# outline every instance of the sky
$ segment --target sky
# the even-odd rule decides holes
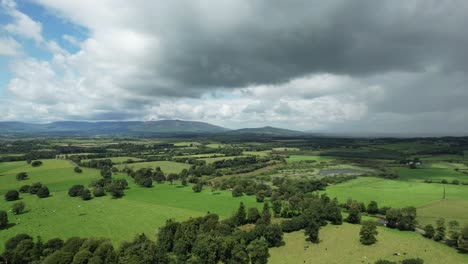
[[[300,130],[335,133],[393,133],[457,135],[468,134],[468,0],[354,0],[216,0],[98,0],[16,0],[0,0],[0,120],[40,123],[65,120],[79,120],[96,121],[181,119],[202,121],[231,128],[271,126]]]

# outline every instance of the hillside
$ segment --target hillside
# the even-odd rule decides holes
[[[300,131],[291,130],[279,128],[268,126],[264,127],[258,128],[245,128],[226,132],[226,134],[233,135],[246,135],[250,134],[255,135],[262,135],[283,136],[294,136],[303,135],[304,133]]]

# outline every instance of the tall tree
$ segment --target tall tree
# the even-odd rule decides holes
[[[378,234],[377,227],[376,223],[373,221],[364,221],[360,230],[360,242],[365,245],[369,245],[373,244],[377,242],[376,235]]]
[[[437,220],[436,227],[436,232],[434,236],[434,240],[436,241],[440,241],[445,240],[446,233],[445,220],[444,218],[441,218]]]
[[[269,252],[268,251],[268,243],[262,238],[253,241],[248,245],[247,250],[249,252],[250,258],[252,264],[264,264],[268,263]]]

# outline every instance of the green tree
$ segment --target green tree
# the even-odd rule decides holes
[[[29,191],[30,194],[37,194],[37,193],[39,190],[40,188],[41,190],[42,184],[39,182],[35,183],[34,183],[30,186]]]
[[[249,253],[250,259],[252,264],[264,264],[268,263],[269,252],[268,251],[268,243],[264,240],[266,239],[260,238],[262,239],[258,239],[254,240],[248,245],[247,250]]]
[[[65,252],[60,250],[58,251],[56,251],[50,255],[45,258],[41,264],[70,264],[73,260],[73,253],[69,252]]]
[[[433,238],[435,234],[435,230],[433,226],[434,225],[429,224],[424,227],[424,236],[427,238],[431,239]]]
[[[320,226],[316,218],[312,218],[310,219],[309,219],[305,229],[305,235],[307,236],[307,240],[313,243],[319,243],[319,232]]]
[[[446,230],[445,223],[445,219],[443,218],[441,218],[437,220],[436,227],[436,231],[434,236],[434,240],[436,241],[440,241],[445,240]]]
[[[71,187],[68,191],[68,195],[71,197],[76,197],[81,196],[84,189],[84,186],[82,185],[75,185]]]
[[[93,189],[93,193],[94,197],[100,197],[105,196],[105,192],[103,187],[96,187]]]
[[[6,212],[4,211],[0,211],[0,229],[4,229],[8,227],[9,222],[8,220],[8,216]]]
[[[240,226],[246,224],[247,221],[247,217],[246,210],[245,206],[243,202],[241,202],[239,207],[233,218],[234,222],[237,225],[235,226]]]
[[[91,191],[88,189],[84,189],[81,195],[82,200],[91,200],[92,198]]]
[[[243,195],[243,187],[241,185],[237,185],[233,188],[232,193],[232,197],[239,197]]]
[[[373,221],[364,221],[360,230],[360,242],[364,245],[369,245],[373,244],[377,241],[376,236],[378,234],[377,229],[376,223]]]
[[[458,248],[459,252],[464,253],[468,253],[468,225],[465,225],[461,231],[458,240]]]
[[[262,213],[262,215],[261,219],[264,224],[270,224],[271,220],[271,216],[269,203],[268,202],[264,202]]]
[[[367,207],[367,212],[370,214],[375,214],[379,213],[379,210],[378,205],[376,201],[371,201]]]
[[[25,172],[21,172],[16,175],[16,179],[20,181],[25,180],[28,178],[28,174]]]
[[[358,224],[361,222],[361,218],[360,211],[361,213],[360,206],[357,202],[354,202],[350,205],[349,210],[349,214],[347,218],[345,220],[346,222],[354,224]]]
[[[82,169],[80,167],[76,166],[75,168],[74,166],[74,172],[78,173],[82,173]]]
[[[457,247],[458,247],[458,239],[460,235],[460,226],[458,221],[454,220],[448,222],[448,229],[449,239],[447,242],[450,246]]]
[[[25,204],[22,202],[18,202],[14,204],[13,204],[12,208],[12,212],[16,215],[22,214],[23,213],[25,208]]]
[[[91,252],[85,249],[84,250],[80,250],[73,258],[72,264],[87,264],[89,259],[93,256]]]
[[[49,187],[43,186],[38,190],[37,195],[40,198],[46,198],[50,196],[50,193],[48,188]]]
[[[203,184],[199,182],[200,183],[196,183],[192,188],[194,192],[198,193],[202,191],[203,189]]]
[[[28,185],[24,185],[20,187],[19,192],[22,193],[28,193],[30,188],[30,186]]]
[[[257,192],[256,195],[256,201],[259,202],[264,202],[264,201],[266,197],[266,192],[263,190],[261,190]]]
[[[170,183],[172,185],[174,181],[176,181],[179,177],[179,175],[174,173],[170,173],[167,177],[167,179]]]
[[[252,207],[248,209],[247,220],[248,223],[256,223],[259,218],[260,220],[261,216],[259,211],[256,207]]]
[[[282,201],[280,200],[274,200],[272,203],[272,209],[275,217],[279,217],[281,213],[282,205]]]
[[[15,190],[10,190],[6,192],[4,196],[6,201],[14,201],[19,199],[19,192]]]

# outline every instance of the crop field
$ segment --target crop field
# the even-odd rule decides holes
[[[84,168],[81,174],[73,172],[73,166],[68,161],[58,160],[44,160],[44,166],[33,168],[24,162],[0,163],[0,195],[11,189],[17,189],[24,184],[28,184],[39,181],[48,186],[51,192],[51,197],[40,199],[36,195],[22,194],[20,200],[26,204],[26,213],[16,216],[9,212],[9,221],[16,224],[0,233],[0,251],[3,250],[3,241],[19,233],[27,233],[33,236],[40,236],[44,239],[49,239],[55,237],[66,238],[74,236],[93,237],[109,237],[116,245],[121,241],[131,239],[135,234],[143,232],[150,237],[154,237],[158,227],[165,223],[166,219],[173,218],[180,220],[203,215],[209,212],[217,213],[223,218],[231,215],[237,208],[242,200],[247,207],[260,206],[251,195],[233,198],[230,192],[213,192],[208,188],[199,193],[193,192],[190,186],[183,187],[179,184],[156,184],[151,188],[145,188],[136,186],[131,178],[121,174],[113,177],[124,178],[129,182],[129,189],[125,190],[125,196],[120,199],[113,199],[109,196],[95,198],[89,201],[83,201],[82,199],[69,197],[67,191],[74,184],[88,185],[92,180],[100,178],[98,170]],[[15,180],[15,173],[25,170],[30,175],[30,179],[23,181]],[[10,211],[10,207],[15,202],[5,202],[2,197],[0,204],[0,210]],[[161,163],[168,165],[174,164]]]
[[[276,264],[302,263],[327,264],[340,264],[345,263],[350,264],[373,263],[377,260],[381,259],[385,259],[393,261],[400,261],[406,258],[419,258],[423,259],[425,264],[438,264],[442,263],[459,264],[468,263],[468,256],[464,255],[458,254],[456,250],[442,244],[434,242],[423,237],[419,233],[413,232],[403,232],[382,227],[378,227],[377,243],[373,245],[369,246],[362,245],[359,241],[359,235],[360,225],[345,224],[338,226],[328,225],[320,229],[320,244],[315,244],[305,241],[304,232],[300,231],[287,234],[284,235],[285,245],[277,248],[270,249],[270,254],[269,263]],[[395,253],[400,253],[400,256],[395,256]]]
[[[173,173],[179,173],[184,169],[189,169],[190,165],[188,164],[170,161],[156,161],[152,162],[140,162],[128,164],[122,164],[115,166],[119,169],[122,169],[126,167],[131,168],[135,170],[142,168],[153,168],[160,167],[162,171],[166,174]]]

